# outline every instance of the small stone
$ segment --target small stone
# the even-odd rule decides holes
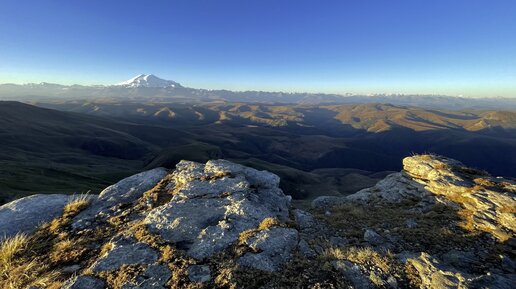
[[[311,203],[311,207],[314,208],[318,208],[327,209],[347,202],[346,198],[342,197],[334,196],[322,196],[315,198]]]
[[[188,276],[191,282],[204,283],[211,281],[211,271],[209,266],[205,265],[192,265],[187,269],[188,271]]]
[[[408,221],[407,219],[405,223],[407,227],[408,228],[414,228],[418,226],[418,223],[413,219],[408,219]]]
[[[301,230],[310,228],[314,226],[315,222],[315,220],[313,216],[309,213],[305,211],[298,209],[297,209],[293,211],[294,218],[298,225]]]
[[[299,238],[297,230],[289,228],[273,228],[261,232],[247,240],[246,243],[255,253],[248,252],[239,259],[238,263],[244,266],[264,271],[273,272],[278,271],[282,265],[288,261],[291,255],[292,250],[297,246]]]
[[[361,289],[370,289],[375,288],[371,282],[368,277],[364,275],[358,266],[348,261],[344,261],[338,260],[331,263],[334,268],[338,271],[342,273],[345,277],[347,279],[352,283],[352,288]]]
[[[510,257],[506,255],[500,255],[502,266],[503,269],[509,272],[516,272],[516,261],[515,261]]]
[[[102,289],[106,288],[104,281],[101,280],[94,277],[88,276],[77,276],[65,282],[61,288],[64,289]]]
[[[80,265],[76,264],[69,266],[67,266],[61,269],[63,272],[68,273],[73,273],[79,271],[82,267]]]
[[[348,240],[342,237],[336,236],[331,236],[329,242],[330,240],[331,245],[337,247],[343,247],[347,245],[348,244]]]
[[[398,284],[396,278],[392,276],[389,276],[387,280],[387,284],[388,284],[390,288],[398,288]]]
[[[364,234],[364,240],[372,245],[380,245],[385,242],[384,238],[377,233],[373,230],[371,229],[367,229]]]
[[[317,254],[322,254],[324,252],[324,248],[323,247],[319,245],[315,245],[314,247],[314,251],[315,250]]]
[[[317,255],[315,252],[304,239],[301,239],[298,245],[298,249],[300,253],[304,256],[308,258],[312,258],[316,256]]]

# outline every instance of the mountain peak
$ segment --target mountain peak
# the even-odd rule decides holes
[[[140,74],[126,81],[117,84],[114,86],[133,87],[133,88],[140,87],[147,87],[160,88],[173,87],[177,87],[182,86],[178,83],[170,80],[165,80],[158,77],[152,74]]]

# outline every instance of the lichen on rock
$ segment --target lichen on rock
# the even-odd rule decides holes
[[[279,187],[280,178],[268,171],[260,171],[224,160],[211,160],[204,164],[188,161],[180,161],[172,172],[159,168],[137,174],[108,187],[99,195],[72,206],[67,196],[32,196],[0,207],[0,232],[8,237],[26,231],[17,241],[3,242],[1,248],[0,285],[15,284],[20,288],[108,288],[121,289],[152,288],[477,288],[511,288],[516,279],[514,253],[516,186],[512,180],[491,177],[485,172],[465,167],[460,162],[436,155],[418,155],[404,159],[404,171],[389,175],[374,186],[344,197],[320,197],[312,202],[313,209],[291,208],[291,199]],[[29,216],[30,207],[41,209],[41,216]],[[31,274],[14,274],[25,271]]]

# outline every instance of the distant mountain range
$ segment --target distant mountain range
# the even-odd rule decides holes
[[[37,101],[53,101],[61,99],[115,100],[144,101],[193,102],[215,102],[219,101],[232,102],[264,103],[305,104],[349,104],[372,103],[388,103],[398,105],[406,105],[430,108],[460,110],[461,109],[498,109],[511,110],[516,109],[516,98],[470,98],[439,95],[411,95],[389,94],[362,95],[352,94],[295,93],[252,91],[209,90],[185,87],[174,81],[162,79],[154,75],[141,74],[126,81],[112,85],[93,85],[89,86],[79,85],[64,85],[49,83],[33,83],[20,85],[16,84],[0,84],[0,100]]]
[[[128,88],[139,88],[143,87],[152,88],[167,88],[171,87],[173,88],[182,86],[179,83],[172,81],[159,78],[154,75],[150,74],[150,75],[141,74],[126,81],[116,84],[116,86],[120,86]]]

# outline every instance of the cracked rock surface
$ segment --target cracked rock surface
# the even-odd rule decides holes
[[[28,280],[21,288],[101,289],[202,288],[477,288],[513,289],[516,282],[515,240],[516,226],[516,186],[513,180],[492,177],[485,172],[468,168],[459,162],[445,157],[433,155],[418,155],[404,159],[402,171],[388,176],[373,186],[348,196],[319,197],[312,202],[312,210],[308,205],[291,208],[291,198],[279,188],[280,177],[266,171],[261,171],[224,160],[210,160],[206,164],[181,160],[173,171],[157,168],[128,177],[107,188],[98,196],[90,196],[74,205],[70,197],[61,195],[35,195],[15,201],[0,207],[0,235],[12,236],[18,232],[34,234],[21,249],[28,257],[18,252],[8,261],[14,263],[24,260],[18,270],[27,273],[38,272],[40,279]],[[8,270],[0,273],[0,285],[9,274]]]

